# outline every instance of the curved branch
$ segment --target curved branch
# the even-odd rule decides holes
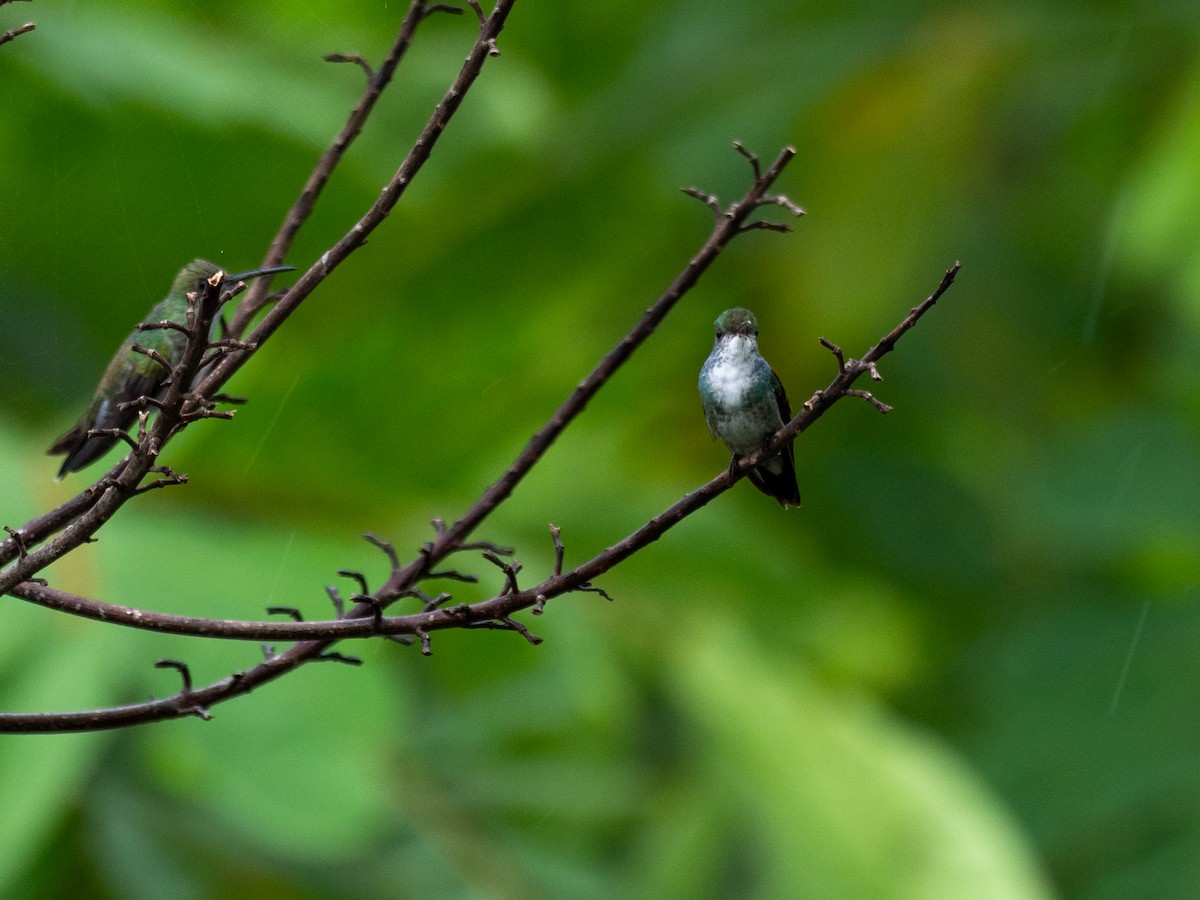
[[[360,57],[342,54],[329,54],[324,58],[328,61],[354,61],[362,66],[368,77],[364,92],[339,133],[321,157],[306,181],[299,196],[287,213],[261,264],[263,268],[275,266],[282,263],[298,232],[311,214],[319,197],[337,165],[359,134],[412,42],[417,27],[431,12],[424,0],[412,0],[393,46],[377,71],[373,71],[368,63]],[[230,321],[229,334],[238,338],[266,301],[271,278],[265,277],[253,283]]]
[[[300,644],[255,666],[196,691],[188,688],[171,697],[127,706],[73,713],[0,714],[0,732],[37,732],[98,730],[190,715],[208,716],[209,706],[247,692],[310,660],[328,658],[327,645],[338,638],[409,634],[419,636],[427,653],[429,632],[448,628],[498,627],[530,635],[509,618],[515,612],[532,607],[538,613],[549,599],[590,587],[590,582],[662,536],[665,532],[733,486],[749,468],[779,451],[843,397],[855,395],[852,384],[865,374],[878,377],[876,365],[952,285],[961,265],[957,262],[945,274],[937,289],[859,360],[844,360],[838,349],[839,373],[831,384],[813,396],[761,451],[747,456],[646,523],[642,527],[584,564],[561,574],[560,539],[555,531],[556,574],[531,589],[508,590],[482,603],[430,610],[409,616],[383,617],[378,613],[382,601],[358,604],[349,618],[328,622],[258,623],[192,619],[138,611],[104,604],[110,615],[92,618],[143,619],[139,627],[183,633],[185,623],[202,623],[203,636],[257,639],[321,635],[321,639]],[[24,584],[12,593],[33,601],[73,612],[57,602],[71,596],[34,584]],[[97,609],[97,601],[87,601],[82,605]]]
[[[26,552],[27,548],[35,545],[61,530],[96,504],[102,494],[90,487],[55,509],[31,520],[14,531],[14,535],[0,542],[0,565],[6,565]]]
[[[557,409],[546,424],[533,437],[502,476],[485,490],[484,494],[466,513],[435,540],[428,553],[405,569],[396,572],[380,592],[381,599],[401,595],[428,571],[428,565],[450,553],[506,498],[574,418],[581,413],[589,401],[631,355],[653,332],[682,296],[691,289],[731,240],[740,234],[747,219],[763,202],[769,189],[795,155],[794,148],[785,147],[766,172],[756,176],[750,188],[742,199],[717,216],[714,228],[704,245],[635,326],[600,362]]]
[[[495,43],[516,0],[498,0],[492,13],[483,24],[479,34],[458,75],[437,106],[411,149],[374,204],[335,245],[325,252],[276,303],[247,336],[246,341],[259,348],[325,278],[354,251],[365,243],[366,239],[386,218],[429,158],[434,147],[480,73],[486,61],[496,54]],[[224,357],[203,379],[196,389],[202,396],[210,397],[246,363],[252,354],[250,350],[235,350]]]
[[[36,29],[36,24],[33,22],[28,22],[18,27],[0,34],[0,46],[10,42],[20,35],[30,32]]]

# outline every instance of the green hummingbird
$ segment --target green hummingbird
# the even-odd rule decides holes
[[[143,396],[156,397],[162,392],[170,371],[153,358],[133,350],[134,343],[157,352],[174,367],[182,360],[188,337],[176,329],[163,328],[143,331],[136,330],[125,339],[103,373],[88,409],[73,428],[60,437],[47,452],[51,455],[67,455],[57,475],[59,479],[71,472],[80,470],[104,454],[118,439],[112,436],[87,434],[92,429],[128,428],[137,418],[137,409],[121,409],[121,405]],[[143,322],[147,324],[169,321],[187,326],[187,294],[202,290],[205,282],[222,269],[218,265],[198,258],[185,266],[177,275],[167,296],[150,310]],[[260,269],[225,277],[224,284],[231,286],[247,279],[294,268],[285,266]]]
[[[719,437],[734,455],[733,462],[760,449],[791,417],[790,405],[780,379],[759,352],[757,344],[758,329],[755,316],[743,307],[723,311],[715,321],[716,335],[713,350],[700,371],[699,388],[706,419],[714,440]],[[762,492],[776,499],[782,507],[798,507],[801,503],[795,472],[793,447],[791,443],[778,454],[748,470],[747,478]]]

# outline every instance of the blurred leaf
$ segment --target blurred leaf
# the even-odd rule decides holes
[[[756,860],[736,892],[743,896],[880,897],[946,898],[963,897],[1031,898],[1051,896],[1031,853],[1008,816],[953,756],[857,696],[827,693],[793,666],[790,671],[762,659],[761,649],[736,634],[707,635],[702,629],[679,645],[674,685],[686,707],[711,731],[713,776],[728,779],[723,788],[730,816],[743,823]]]

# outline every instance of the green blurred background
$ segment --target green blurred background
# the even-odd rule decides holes
[[[7,896],[338,898],[443,897],[1186,898],[1200,895],[1200,366],[1200,6],[1192,2],[778,2],[521,3],[479,83],[411,191],[367,247],[336,272],[230,386],[252,400],[231,423],[203,423],[172,446],[167,460],[193,482],[134,502],[89,545],[49,570],[53,585],[147,608],[250,619],[281,603],[322,618],[339,567],[384,578],[384,558],[358,536],[371,529],[412,555],[433,516],[457,517],[694,253],[711,226],[708,212],[677,189],[693,184],[732,200],[748,182],[735,137],[768,159],[787,143],[799,153],[778,187],[810,211],[791,236],[755,232],[737,241],[479,535],[516,546],[530,584],[554,564],[547,522],[561,525],[570,565],[594,554],[721,470],[728,456],[708,438],[694,385],[718,311],[739,304],[757,311],[765,352],[798,403],[835,373],[820,334],[859,355],[963,260],[959,283],[883,365],[887,418],[860,402],[843,402],[796,443],[804,508],[787,513],[742,484],[601,581],[617,602],[577,594],[526,620],[545,644],[487,631],[437,634],[432,659],[390,643],[348,645],[365,667],[311,666],[198,719],[97,735],[0,737],[0,892]],[[32,18],[40,27],[0,50],[0,520],[15,526],[79,491],[87,477],[56,483],[44,448],[79,415],[109,354],[190,257],[205,256],[234,269],[254,266],[310,168],[359,95],[362,73],[320,61],[325,52],[386,53],[405,3],[41,1],[0,7],[0,31]],[[176,690],[177,678],[151,666],[160,655],[186,659],[203,683],[257,660],[257,646],[142,635],[9,602],[0,610],[0,709],[57,710],[133,701]],[[470,17],[432,19],[288,259],[306,267],[372,202],[460,63],[475,33]],[[477,600],[502,584],[486,562],[462,558],[481,586],[432,585]]]

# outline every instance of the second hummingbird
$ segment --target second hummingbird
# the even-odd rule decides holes
[[[713,350],[701,369],[699,385],[704,411],[713,439],[720,437],[734,455],[734,461],[758,450],[791,418],[790,406],[782,382],[759,352],[757,344],[757,323],[753,313],[743,308],[733,308],[722,313],[715,322],[716,334]],[[800,506],[801,500],[796,479],[793,446],[789,443],[781,452],[747,471],[747,478],[762,492],[776,499],[784,508]]]
[[[101,457],[118,439],[110,435],[88,435],[91,429],[126,429],[137,419],[137,410],[133,408],[122,409],[121,405],[145,396],[157,398],[171,372],[154,359],[133,349],[135,344],[154,351],[174,367],[182,360],[187,342],[186,334],[174,329],[163,328],[143,331],[136,330],[125,339],[103,373],[88,409],[72,429],[60,437],[48,451],[50,455],[66,454],[57,477],[79,470]],[[198,258],[185,266],[177,275],[167,296],[150,310],[143,322],[147,324],[168,321],[187,326],[188,294],[203,289],[204,283],[219,271],[221,267]],[[266,274],[289,270],[294,267],[273,267],[227,276],[224,282],[231,286],[240,281]]]

